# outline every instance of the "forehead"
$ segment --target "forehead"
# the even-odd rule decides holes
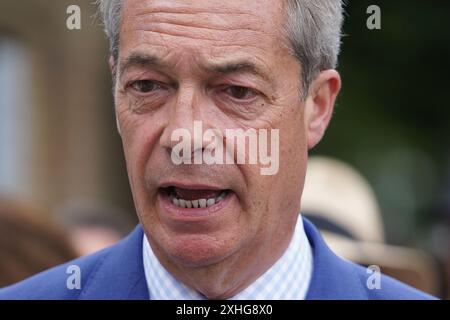
[[[283,16],[282,0],[276,0],[164,0],[124,0],[120,39],[120,52],[122,56],[138,48],[144,48],[167,58],[172,54],[178,59],[182,56],[194,56],[198,59],[205,57],[223,58],[230,55],[247,54],[255,58],[277,54],[277,50],[282,49],[281,38]]]

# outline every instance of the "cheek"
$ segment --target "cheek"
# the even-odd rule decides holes
[[[289,181],[297,181],[305,174],[308,151],[306,132],[305,133],[303,106],[291,108],[288,114],[289,119],[285,119],[285,124],[283,127],[283,135],[282,140],[280,137],[280,161],[284,164],[280,166],[290,178]]]
[[[121,135],[126,163],[131,185],[133,189],[144,184],[145,169],[148,165],[153,151],[158,141],[158,132],[152,124],[153,123],[152,119],[133,115],[124,116],[118,119],[121,126]]]
[[[292,108],[284,116],[282,129],[280,129],[279,170],[270,187],[273,191],[274,196],[279,198],[272,200],[275,204],[279,202],[283,207],[281,212],[288,211],[299,211],[301,192],[303,188],[304,178],[306,170],[307,158],[307,144],[304,129],[302,111]]]
[[[240,169],[245,175],[249,190],[248,199],[249,211],[255,215],[265,216],[265,219],[279,219],[270,213],[291,212],[299,212],[301,190],[303,185],[306,168],[307,158],[307,148],[305,134],[304,132],[302,106],[299,106],[298,100],[291,99],[298,102],[295,107],[285,107],[278,117],[276,117],[277,121],[272,121],[271,128],[279,130],[279,140],[278,151],[277,156],[272,154],[273,150],[270,141],[267,150],[271,155],[273,161],[278,161],[278,171],[273,175],[261,175],[261,168],[270,166],[246,166]]]

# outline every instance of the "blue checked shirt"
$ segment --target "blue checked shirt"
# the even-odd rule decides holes
[[[245,289],[234,296],[229,300],[302,300],[305,298],[311,278],[313,267],[313,260],[311,248],[303,227],[303,222],[301,216],[299,216],[293,237],[287,249],[278,261],[253,283]],[[174,278],[159,262],[152,250],[147,238],[144,233],[143,250],[143,254],[144,268],[149,294],[151,300],[200,300],[207,299],[202,294],[188,287]]]

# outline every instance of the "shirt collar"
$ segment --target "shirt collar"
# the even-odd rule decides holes
[[[231,298],[231,300],[302,300],[305,298],[310,282],[313,269],[313,257],[311,247],[305,233],[302,219],[299,215],[294,234],[288,247],[283,254],[272,267],[271,267],[248,287]],[[147,238],[144,233],[143,246],[143,259],[145,275],[149,291],[150,300],[199,300],[206,299],[205,297],[193,289],[188,287],[174,278],[160,263],[153,252]]]

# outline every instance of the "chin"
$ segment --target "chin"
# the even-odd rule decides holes
[[[211,236],[205,235],[183,235],[173,237],[167,245],[163,247],[164,250],[171,260],[177,264],[186,267],[207,267],[219,263],[234,253],[236,250],[237,245],[233,245],[228,241],[219,240]]]

